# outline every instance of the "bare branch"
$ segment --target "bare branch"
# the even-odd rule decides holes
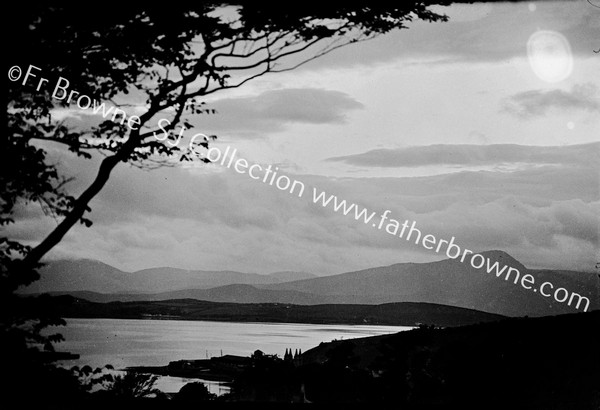
[[[60,138],[52,136],[45,136],[38,135],[34,136],[31,136],[30,139],[45,141],[57,142],[70,147],[75,146],[79,149],[90,150],[94,150],[99,148],[97,146],[91,145],[81,141],[70,141]]]
[[[264,70],[256,74],[249,77],[234,85],[229,85],[223,86],[202,92],[195,92],[189,95],[189,99],[197,96],[205,96],[221,90],[237,88],[248,82],[265,74],[270,72],[270,66],[267,66]]]
[[[215,47],[211,45],[211,47],[212,51],[216,51],[224,49],[233,45],[237,42],[239,41],[248,42],[253,42],[261,40],[265,38],[268,34],[266,33],[257,37],[241,37],[235,38],[230,41],[223,44]]]
[[[288,35],[289,34],[283,31],[280,35],[276,36],[273,40],[269,41],[267,33],[265,45],[258,47],[253,50],[251,49],[246,53],[233,53],[233,50],[229,53],[218,53],[214,55],[210,58],[210,64],[215,67],[215,60],[220,57],[235,58],[245,59],[251,57],[256,54],[262,51],[266,50]],[[235,42],[233,45],[235,46]]]
[[[309,62],[319,58],[337,49],[356,43],[371,40],[377,37],[377,35],[372,35],[372,36],[361,38],[355,38],[351,40],[341,44],[339,44],[333,47],[328,47],[322,50],[317,54],[311,57],[306,59],[295,65],[287,68],[276,70],[270,71],[273,73],[279,73],[293,70]]]

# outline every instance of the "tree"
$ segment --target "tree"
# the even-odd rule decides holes
[[[155,384],[158,379],[158,376],[149,374],[138,373],[130,371],[126,371],[125,374],[115,376],[112,381],[106,389],[101,391],[103,394],[114,397],[124,399],[129,399],[153,397],[161,396],[162,392],[154,387]]]
[[[175,399],[179,400],[192,401],[205,401],[214,400],[217,396],[209,391],[205,384],[201,382],[192,382],[188,383],[181,388],[175,397]]]
[[[8,11],[13,42],[9,42],[7,70],[10,77],[7,104],[8,136],[2,147],[1,205],[0,225],[12,224],[17,203],[36,203],[57,220],[57,226],[36,246],[30,247],[6,237],[0,239],[2,298],[12,304],[15,289],[38,278],[37,270],[42,259],[78,221],[90,227],[89,203],[102,189],[119,162],[147,168],[172,165],[177,161],[196,160],[193,150],[178,147],[178,127],[192,128],[189,119],[191,115],[215,113],[201,99],[211,94],[238,87],[265,74],[290,70],[341,47],[370,39],[395,29],[406,28],[405,23],[415,18],[430,21],[447,20],[429,8],[432,2],[406,1],[394,6],[371,6],[355,3],[345,5],[292,3],[285,6],[259,3],[236,6],[212,2],[196,2],[194,6],[119,4],[118,9],[99,7],[91,11],[87,4],[58,7],[20,2]],[[59,144],[75,154],[87,158],[104,155],[93,182],[76,198],[65,191],[67,181],[47,159],[47,153],[41,143]],[[88,129],[73,129],[53,115],[53,108],[80,109],[89,102],[81,96],[87,96],[96,108],[103,102],[120,110],[118,115]],[[133,120],[126,97],[143,102],[145,111]],[[2,316],[2,329],[14,328],[15,318]],[[204,136],[197,146],[207,148],[213,136]],[[20,325],[38,320],[33,316],[18,319]],[[164,139],[155,136],[163,130],[167,133]],[[169,120],[160,128],[159,119]],[[435,1],[445,6],[449,1]]]

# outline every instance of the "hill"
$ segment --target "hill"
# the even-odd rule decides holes
[[[267,275],[274,278],[279,282],[286,282],[299,280],[316,278],[318,276],[311,273],[306,272],[290,271],[283,271],[279,272],[274,272]]]
[[[576,312],[575,308],[540,295],[486,271],[485,268],[475,269],[470,264],[450,259],[429,263],[405,263],[324,277],[260,286],[264,289],[305,292],[324,297],[335,303],[348,303],[351,299],[354,303],[377,304],[395,302],[425,302],[456,306],[510,316],[541,316]],[[582,272],[541,270],[530,270],[506,253],[501,251],[488,251],[481,254],[493,262],[497,261],[517,269],[521,272],[521,277],[526,274],[531,274],[538,285],[549,280],[556,288],[563,287],[590,299],[590,310],[600,308],[598,280],[595,274]]]
[[[105,294],[132,293],[153,293],[168,292],[185,289],[206,289],[235,284],[267,284],[278,283],[288,280],[302,279],[315,276],[304,272],[276,272],[269,275],[231,271],[214,271],[188,270],[166,267],[145,269],[133,272],[125,272],[101,262],[87,259],[69,260],[49,261],[40,271],[40,279],[24,289],[22,293],[67,292],[85,291]]]
[[[310,305],[328,303],[328,297],[290,290],[273,290],[257,288],[251,285],[239,284],[234,284],[207,289],[189,289],[149,294],[129,293],[116,293],[109,294],[84,291],[48,292],[54,296],[68,295],[94,302],[102,303],[113,302],[158,301],[180,299],[193,299],[212,302],[239,303],[284,303],[304,305]]]
[[[499,320],[502,316],[472,310],[434,304],[418,303],[399,303],[379,305],[357,305],[353,304],[335,305],[316,305],[270,304],[219,303],[188,299],[142,302],[122,302],[96,303],[66,296],[56,298],[59,311],[62,316],[73,318],[112,318],[143,319],[204,320],[246,322],[302,323],[335,324],[355,324],[415,326],[421,323],[434,324],[440,326],[454,326]]]
[[[410,408],[462,408],[597,409],[599,404],[600,352],[597,347],[597,330],[600,326],[600,311],[539,318],[513,318],[487,323],[441,329],[424,328],[388,335],[324,343],[302,354],[306,395],[313,400],[357,394],[362,401],[386,401],[405,404]]]
[[[484,268],[475,269],[468,263],[448,259],[429,263],[403,263],[322,277],[299,272],[282,272],[266,275],[225,271],[189,271],[171,268],[157,268],[128,273],[97,261],[64,261],[49,264],[41,273],[43,278],[26,289],[27,293],[51,292],[55,294],[71,294],[94,302],[129,301],[153,301],[175,299],[195,299],[216,302],[241,303],[283,303],[303,305],[326,304],[368,304],[375,305],[400,302],[421,302],[454,306],[508,316],[543,316],[577,312],[576,307],[561,303],[500,277]],[[530,270],[503,251],[488,251],[481,254],[492,261],[518,269],[522,276],[532,274],[538,287],[544,282],[551,282],[557,290],[561,287],[590,299],[589,310],[600,310],[600,291],[597,275],[583,272],[543,270]],[[295,277],[309,277],[301,280],[286,281]]]

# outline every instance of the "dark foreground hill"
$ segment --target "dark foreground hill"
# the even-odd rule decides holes
[[[267,399],[292,400],[298,397],[317,403],[367,403],[375,409],[379,404],[394,404],[394,408],[443,409],[458,408],[497,409],[536,409],[595,410],[600,408],[600,354],[597,331],[600,326],[600,311],[540,318],[512,318],[489,323],[441,329],[426,327],[390,335],[325,343],[303,353],[293,366],[281,364],[275,360],[256,360],[234,383],[234,396],[241,401],[255,396]]]
[[[308,306],[285,304],[248,304],[218,303],[187,299],[144,302],[125,302],[95,303],[66,296],[56,298],[60,315],[71,318],[101,318],[146,319],[199,320],[248,322],[301,323],[330,324],[356,324],[414,326],[421,323],[434,324],[440,326],[453,326],[500,320],[502,316],[455,307],[423,303],[398,303],[379,305],[314,305]]]
[[[193,299],[213,302],[236,303],[282,303],[306,305],[333,303],[330,299],[324,296],[290,290],[282,290],[260,289],[255,286],[246,284],[232,284],[208,289],[188,289],[149,294],[131,293],[123,293],[111,294],[83,291],[61,292],[49,292],[54,296],[68,295],[94,302],[104,303],[111,302],[156,301],[179,299]]]

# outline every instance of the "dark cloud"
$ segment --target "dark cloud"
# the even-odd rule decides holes
[[[363,105],[343,92],[312,88],[289,88],[264,92],[260,95],[249,97],[222,99],[211,103],[209,107],[218,110],[216,115],[204,116],[198,126],[205,130],[232,131],[249,136],[259,136],[263,134],[284,130],[286,125],[295,123],[312,124],[337,124],[345,122],[346,113],[351,110],[363,108]]]
[[[574,85],[570,91],[566,91],[558,89],[550,90],[532,90],[519,93],[512,96],[505,102],[503,110],[507,112],[522,118],[527,118],[546,115],[550,110],[581,110],[589,112],[596,112],[600,113],[600,91],[596,85],[590,83],[586,84]]]
[[[526,146],[511,144],[477,145],[437,145],[410,147],[399,149],[378,149],[359,154],[329,158],[328,161],[341,162],[353,165],[373,167],[415,167],[437,165],[460,166],[476,166],[527,163],[532,164],[549,164],[590,165],[600,163],[600,142],[587,144],[558,147]]]
[[[296,123],[321,125],[326,124],[340,124],[346,122],[346,115],[349,111],[363,108],[362,104],[343,92],[331,90],[312,88],[287,88],[267,91],[255,96],[218,99],[211,102],[206,108],[216,109],[216,114],[190,116],[188,120],[197,129],[204,133],[231,132],[251,138],[259,138],[265,134],[284,130],[287,125]],[[101,115],[91,115],[91,110],[72,110],[60,111],[55,114],[65,116],[66,125],[79,129],[88,130],[98,126],[104,120]],[[159,118],[171,119],[172,112],[168,114],[164,112],[153,122],[155,128]],[[177,133],[181,125],[176,128]],[[110,102],[106,107],[111,107]]]
[[[442,13],[448,14],[449,22],[428,23],[418,20],[407,24],[407,29],[398,30],[364,43],[350,45],[307,64],[299,69],[310,69],[370,65],[404,59],[424,58],[433,62],[481,61],[486,62],[505,61],[515,57],[527,58],[527,43],[530,36],[542,28],[560,33],[567,39],[574,56],[593,56],[592,50],[598,49],[597,33],[600,28],[598,21],[599,11],[585,2],[560,1],[534,2],[536,6],[535,11],[530,11],[528,2],[509,3],[503,2],[465,5],[457,4],[437,9]]]

